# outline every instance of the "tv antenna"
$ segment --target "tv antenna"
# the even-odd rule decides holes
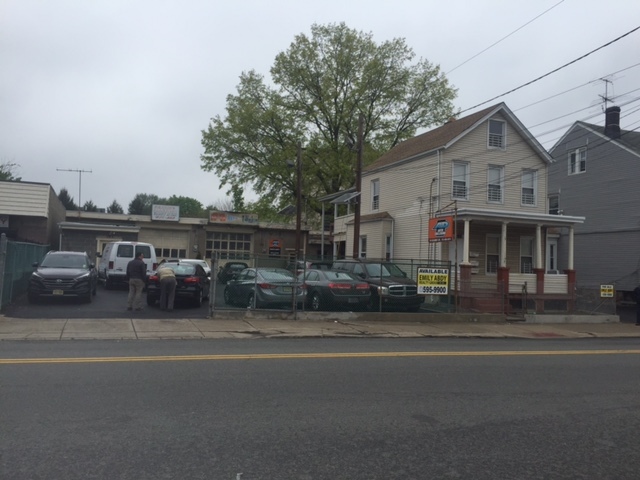
[[[613,90],[613,81],[607,78],[602,77],[604,78],[600,78],[601,81],[605,82],[605,94],[603,95],[599,95],[602,100],[604,104],[604,111],[606,111],[608,102],[613,102],[615,97],[613,96],[609,97],[608,94],[608,88],[609,84],[611,84]]]
[[[79,174],[79,189],[78,206],[78,210],[82,210],[81,195],[81,183],[82,173],[92,173],[92,171],[90,170],[74,169],[61,169],[57,168],[56,170],[58,171],[75,172]]]

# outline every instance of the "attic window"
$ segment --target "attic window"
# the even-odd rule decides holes
[[[506,126],[505,122],[497,120],[489,120],[488,135],[488,148],[497,148],[504,149],[506,144],[506,138],[505,140],[506,132]]]

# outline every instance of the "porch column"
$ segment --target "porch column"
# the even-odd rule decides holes
[[[470,220],[466,219],[464,221],[463,244],[463,259],[462,264],[469,264],[469,250],[470,228]]]
[[[544,313],[544,277],[545,271],[542,267],[542,245],[541,224],[536,224],[535,251],[535,266],[533,270],[536,275],[536,286],[535,309],[538,314]]]
[[[573,312],[575,308],[576,296],[576,273],[574,269],[574,227],[570,225],[569,230],[569,240],[568,263],[568,268],[564,271],[567,275],[568,285],[568,294],[570,299],[567,303],[567,309],[569,312]]]
[[[568,263],[568,269],[573,271],[574,267],[574,227],[570,225],[569,230],[569,240]]]
[[[471,295],[471,273],[472,267],[469,260],[469,249],[470,227],[470,220],[466,219],[464,221],[463,244],[463,259],[460,265],[460,286],[461,306],[466,309],[470,308],[472,300]]]
[[[542,268],[542,244],[541,225],[537,223],[536,228],[535,249],[535,268],[540,269]]]
[[[509,313],[509,304],[508,300],[509,292],[509,269],[507,266],[506,258],[507,258],[506,252],[507,248],[507,228],[508,222],[503,222],[501,226],[501,236],[500,257],[500,261],[497,273],[497,287],[498,291],[501,295],[503,308],[503,313]]]

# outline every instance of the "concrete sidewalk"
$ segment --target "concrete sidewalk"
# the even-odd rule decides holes
[[[548,323],[539,317],[530,321],[506,321],[497,317],[485,318],[469,317],[452,319],[457,321],[443,321],[441,317],[414,316],[409,320],[399,315],[342,315],[305,317],[294,320],[285,316],[253,314],[249,315],[196,319],[131,317],[114,319],[25,319],[0,317],[0,340],[59,340],[128,339],[132,340],[153,339],[196,339],[219,338],[364,337],[408,338],[435,337],[516,338],[542,339],[557,338],[593,338],[640,337],[640,327],[608,318],[593,322],[575,322],[576,319],[567,319],[562,323]]]

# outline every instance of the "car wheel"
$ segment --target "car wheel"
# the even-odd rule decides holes
[[[229,305],[233,305],[233,300],[229,290],[227,286],[224,290],[224,300],[225,304]]]
[[[105,289],[110,290],[113,288],[113,283],[111,279],[108,278],[110,277],[106,277],[105,282]]]
[[[153,306],[156,302],[156,301],[155,297],[151,295],[147,295],[147,305],[149,306]]]
[[[27,299],[28,299],[28,303],[33,304],[39,303],[38,302],[39,298],[37,294],[29,293]]]
[[[84,303],[91,303],[92,301],[92,292],[90,291],[87,295],[83,297]]]
[[[318,292],[314,292],[311,297],[310,304],[310,309],[313,311],[319,311],[323,309],[323,303],[320,295]]]
[[[247,307],[250,308],[254,308],[254,298],[255,296],[253,292],[250,292],[247,298]],[[257,308],[257,304],[256,303],[255,308]]]
[[[194,302],[193,302],[195,307],[199,308],[202,306],[204,294],[203,291],[203,289],[201,289],[197,292],[197,296],[194,298]]]

